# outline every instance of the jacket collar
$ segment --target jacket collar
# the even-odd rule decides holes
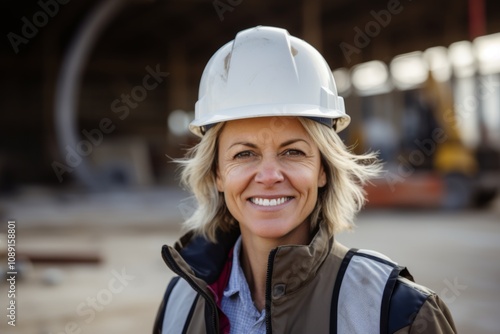
[[[281,246],[276,249],[272,266],[271,282],[273,298],[296,291],[302,287],[315,277],[318,271],[331,251],[333,243],[333,238],[329,237],[326,224],[319,223],[319,228],[309,245],[289,245]]]
[[[177,262],[181,261],[181,267],[190,269],[187,273],[193,274],[197,278],[203,280],[208,284],[212,284],[217,280],[225,265],[229,254],[240,234],[239,229],[235,229],[228,232],[218,231],[216,235],[217,239],[217,243],[213,243],[202,236],[195,235],[190,231],[176,242],[173,249],[169,247],[171,253],[178,253]],[[169,265],[174,272],[176,270]]]
[[[178,274],[182,273],[193,277],[195,281],[203,281],[209,285],[216,282],[225,265],[231,250],[240,234],[239,230],[235,229],[229,232],[218,231],[217,236],[218,243],[211,242],[201,236],[196,236],[191,232],[180,238],[173,247],[164,247],[164,252],[168,252],[170,256],[177,264],[177,269],[167,263],[172,270]],[[281,246],[276,249],[272,269],[271,285],[280,284],[285,288],[287,294],[300,288],[315,276],[317,272],[330,252],[334,240],[328,236],[326,224],[319,223],[319,228],[309,245],[291,245]]]

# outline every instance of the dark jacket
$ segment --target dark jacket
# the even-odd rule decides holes
[[[349,309],[349,298],[342,304],[337,304],[335,293],[337,278],[348,249],[328,236],[325,225],[320,224],[320,228],[309,245],[290,245],[277,247],[269,254],[266,293],[266,323],[267,333],[337,333],[337,317],[341,316],[342,310]],[[174,278],[169,285],[158,313],[153,333],[163,333],[165,314],[169,315],[165,324],[179,328],[168,332],[201,334],[205,333],[218,334],[222,332],[221,325],[227,320],[217,305],[221,291],[227,282],[227,259],[240,232],[236,231],[226,234],[219,233],[215,245],[202,237],[193,237],[192,232],[185,235],[173,247],[163,246],[162,255],[166,263],[179,277]],[[400,276],[394,278],[387,307],[383,307],[387,312],[387,323],[380,325],[377,320],[383,318],[377,314],[371,314],[375,308],[366,303],[361,303],[360,315],[372,315],[377,322],[373,324],[373,333],[379,333],[382,328],[389,333],[456,333],[455,327],[448,309],[434,292],[407,279]],[[348,328],[338,328],[338,333],[354,333]],[[360,277],[360,282],[364,279],[370,281],[370,277]],[[182,314],[181,306],[186,310]],[[346,319],[353,322],[357,319]]]

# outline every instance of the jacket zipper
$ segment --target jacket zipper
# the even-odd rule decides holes
[[[210,322],[211,327],[213,330],[213,334],[218,334],[219,332],[218,328],[219,328],[217,313],[217,307],[215,303],[211,297],[205,292],[186,274],[182,270],[172,257],[169,251],[162,251],[162,256],[166,264],[176,273],[182,278],[186,280],[190,286],[202,296],[208,303],[212,311],[211,313]]]
[[[266,281],[266,294],[265,298],[266,318],[266,333],[268,334],[272,334],[271,315],[271,278],[272,274],[275,255],[277,251],[277,248],[271,251],[269,255],[268,261]]]

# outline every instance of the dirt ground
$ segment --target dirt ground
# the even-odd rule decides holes
[[[51,193],[42,196],[37,192],[16,198],[3,199],[0,205],[5,221],[1,227],[4,234],[6,219],[16,219],[17,254],[95,254],[103,261],[96,264],[27,263],[22,267],[16,281],[16,327],[6,325],[8,285],[3,280],[0,286],[0,308],[4,314],[0,323],[0,333],[34,334],[91,333],[149,333],[166,285],[172,275],[161,258],[160,249],[163,244],[172,244],[180,235],[180,222],[190,209],[189,203],[182,199],[186,195],[177,191],[158,190],[129,194],[86,196],[76,195],[61,197]],[[500,290],[497,285],[500,280],[500,207],[498,203],[487,210],[461,212],[377,210],[364,211],[358,218],[356,232],[337,236],[347,246],[378,250],[409,269],[417,281],[436,291],[448,304],[461,334],[500,333]]]

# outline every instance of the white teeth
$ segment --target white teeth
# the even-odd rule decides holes
[[[274,199],[268,200],[270,199],[255,198],[251,198],[252,203],[263,206],[276,206],[282,204],[290,199],[287,197],[283,197],[281,198]]]

